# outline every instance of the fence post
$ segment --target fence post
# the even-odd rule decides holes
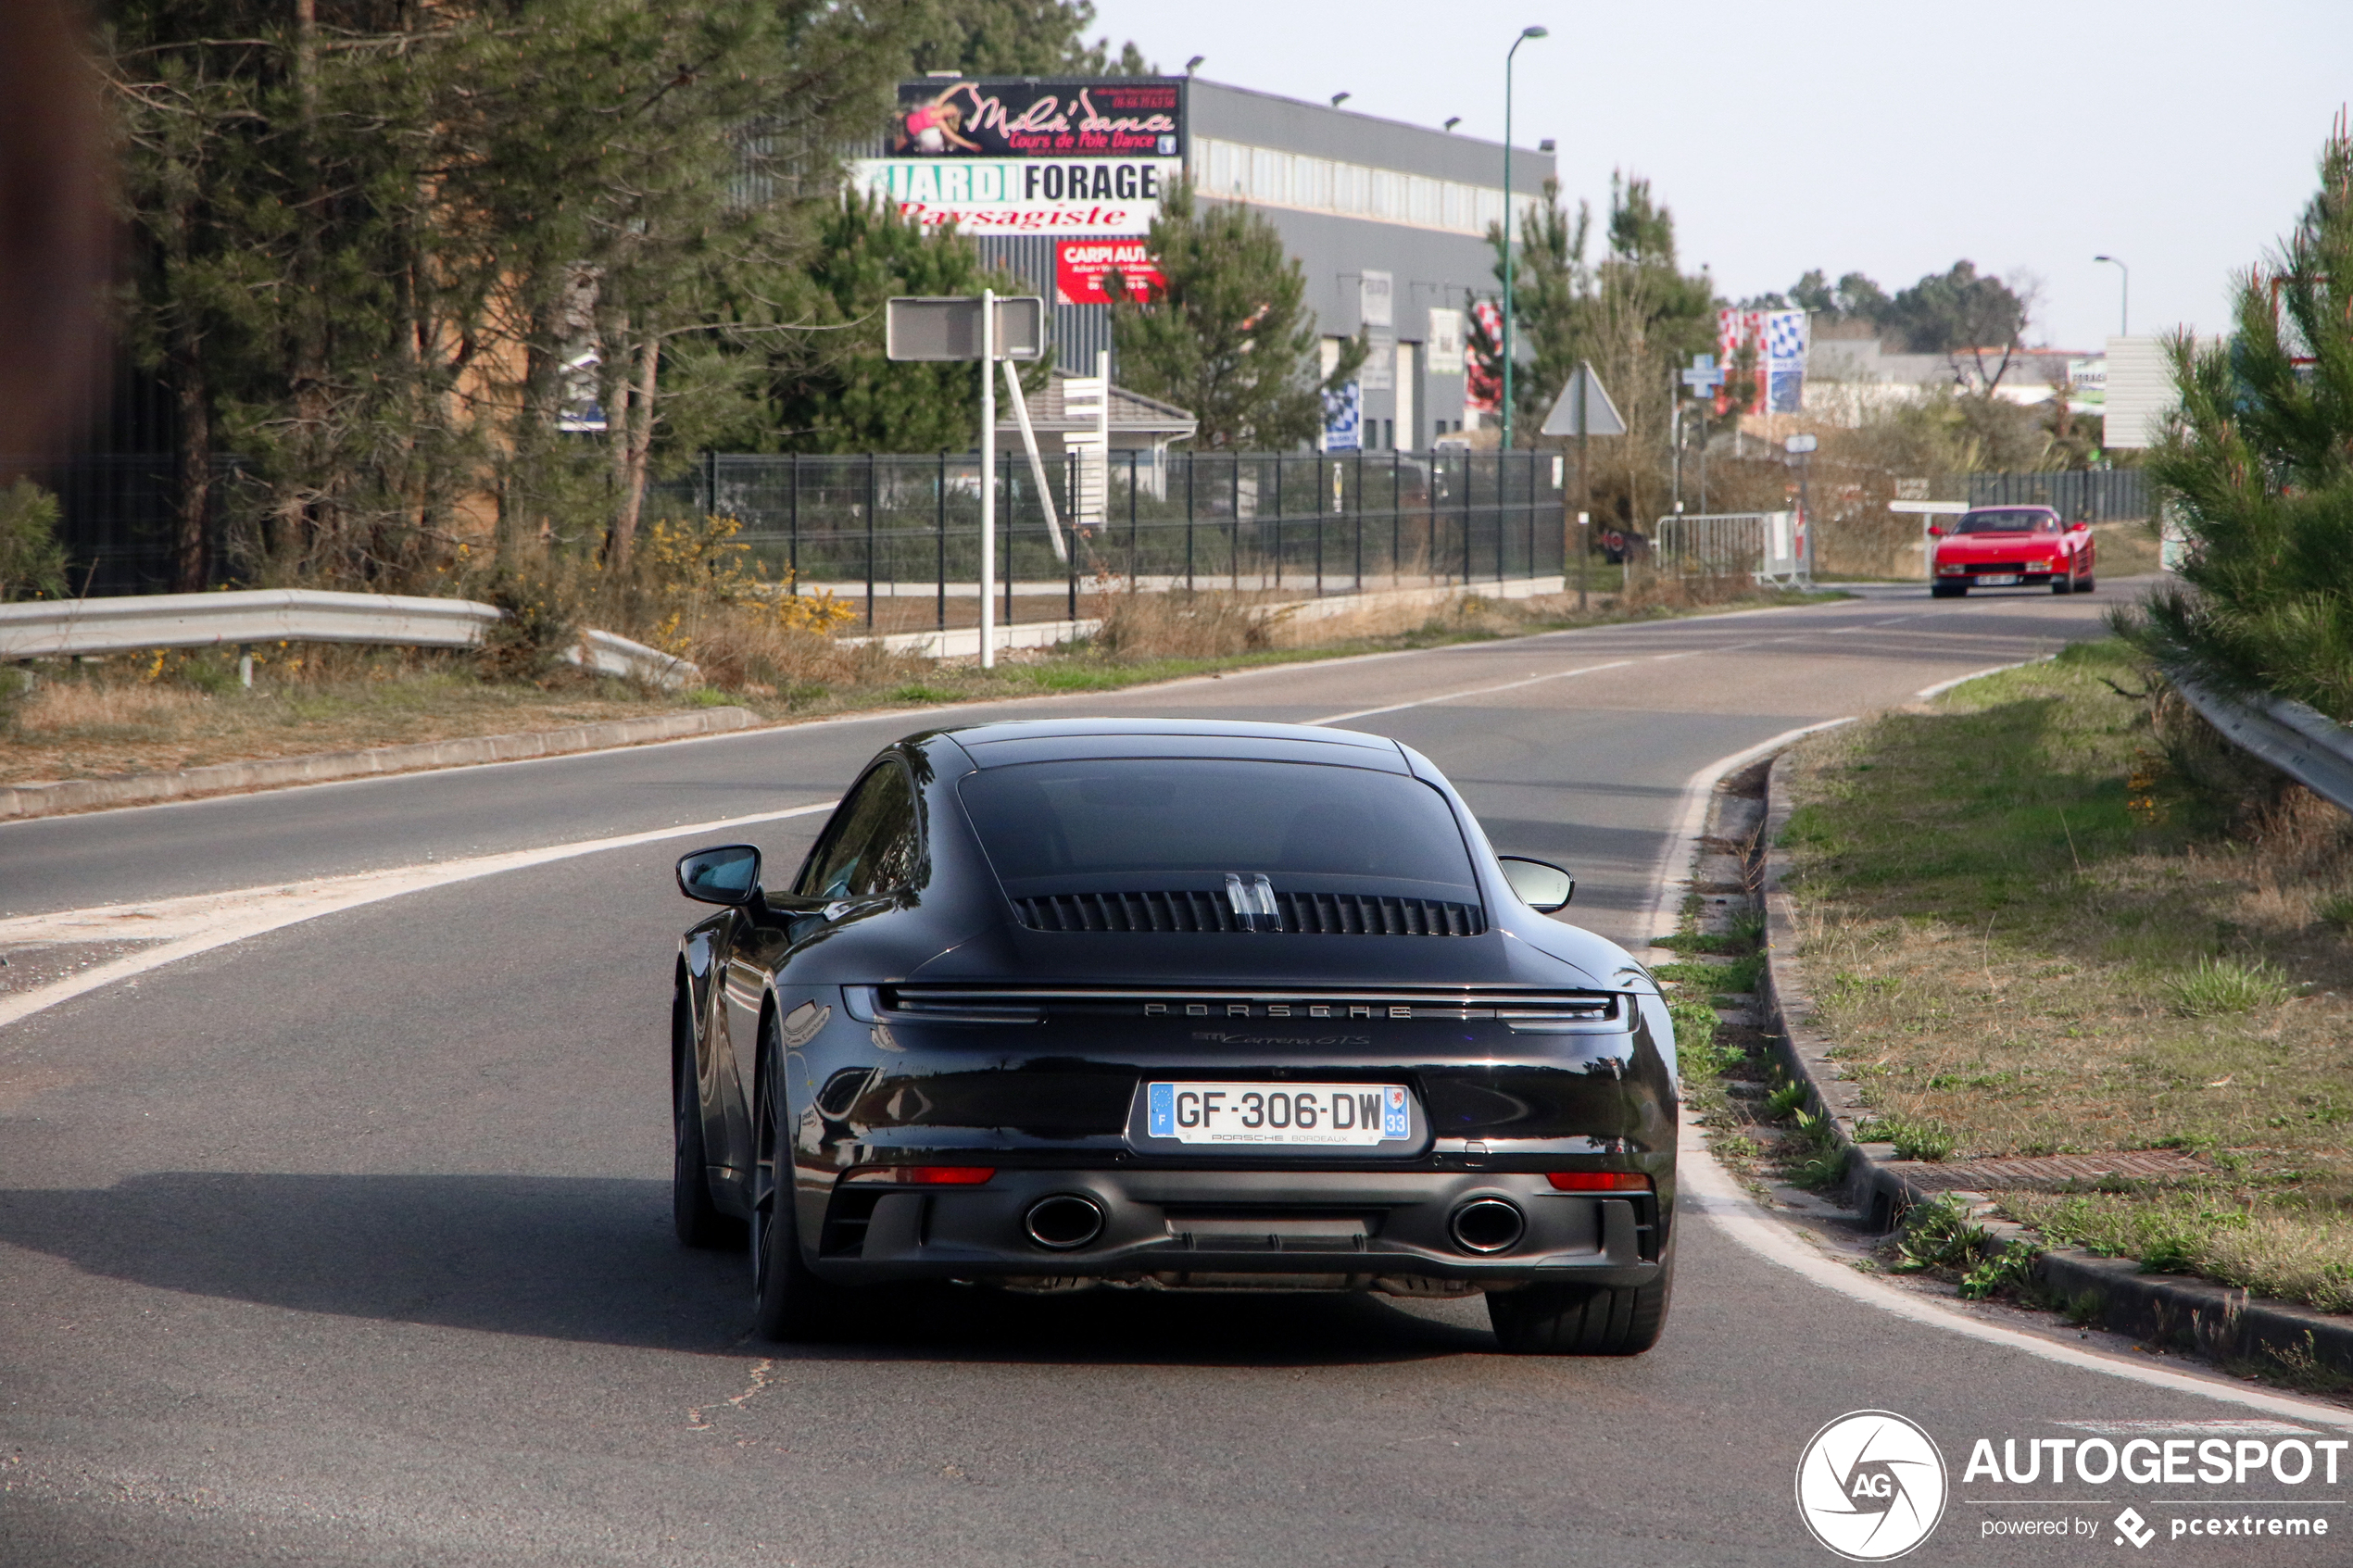
[[[868,455],[865,512],[866,534],[865,562],[866,625],[870,633],[875,625],[875,560],[878,455],[871,451]]]
[[[798,596],[799,578],[799,453],[792,453],[788,477],[788,567],[792,579],[791,595]]]
[[[1068,592],[1066,619],[1076,621],[1076,560],[1079,533],[1075,518],[1075,500],[1078,487],[1076,472],[1076,455],[1065,452],[1063,462],[1065,493],[1063,517],[1070,521],[1066,542],[1068,546],[1066,559]],[[1108,470],[1108,451],[1104,455]]]
[[[1391,570],[1392,588],[1400,585],[1399,558],[1402,528],[1402,455],[1392,448],[1391,457],[1391,503],[1390,508],[1391,522]]]
[[[706,448],[704,469],[706,504],[703,509],[706,519],[718,514],[717,486],[717,470],[718,458],[715,449]]]
[[[1323,489],[1320,458],[1316,463],[1315,551],[1315,592],[1319,598],[1324,593],[1325,547],[1327,513],[1323,504]],[[1342,481],[1343,469],[1336,458],[1332,464],[1332,476],[1336,485]]]
[[[1239,585],[1239,482],[1240,454],[1237,452],[1231,456],[1230,478],[1231,504],[1229,517],[1229,565],[1232,588],[1238,592]]]
[[[1130,448],[1129,505],[1130,537],[1128,558],[1128,573],[1133,588],[1138,571],[1139,541],[1138,536],[1138,500],[1137,490],[1140,448]]]
[[[946,518],[946,483],[948,461],[947,453],[943,450],[937,456],[937,478],[936,491],[936,542],[937,573],[936,602],[937,626],[941,632],[945,631]],[[944,640],[939,646],[944,649]]]
[[[1275,456],[1274,517],[1273,577],[1274,587],[1279,588],[1282,581],[1284,517],[1283,513],[1284,493],[1284,463],[1280,453]]]
[[[1185,543],[1185,574],[1189,593],[1194,590],[1195,546],[1195,472],[1197,465],[1194,454],[1187,454],[1187,466]]]
[[[1354,591],[1361,594],[1363,590],[1364,499],[1364,455],[1360,448],[1355,459],[1356,476],[1353,539],[1354,567]]]
[[[1461,583],[1466,590],[1472,581],[1473,568],[1473,531],[1474,525],[1473,496],[1476,459],[1472,454],[1466,452],[1464,458],[1463,533],[1463,557]]]
[[[1003,531],[1004,623],[1009,630],[1014,624],[1015,615],[1014,578],[1014,548],[1018,488],[1016,470],[1009,463],[1005,471],[1004,516],[1005,520]]]

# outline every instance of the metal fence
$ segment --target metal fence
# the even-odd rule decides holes
[[[1112,452],[1100,516],[1080,520],[1068,562],[1056,557],[1033,476],[1018,453],[999,463],[1000,566],[1007,621],[1076,616],[1081,587],[1104,576],[1135,580],[1139,585],[1314,595],[1393,585],[1451,584],[1556,575],[1563,571],[1564,521],[1559,458],[1547,453],[1239,454]],[[869,626],[878,602],[931,599],[931,616],[887,615],[892,624],[950,623],[950,600],[973,601],[979,565],[977,455],[807,457],[706,454],[692,471],[649,487],[646,519],[726,515],[744,524],[739,538],[770,572],[860,599]],[[1076,457],[1046,462],[1055,514],[1068,528],[1079,474]]]
[[[1660,518],[1651,549],[1652,568],[1662,575],[1730,579],[1792,586],[1811,583],[1811,544],[1793,511],[1764,513],[1681,515]]]
[[[2052,507],[2069,521],[2104,521],[2144,519],[2151,515],[2145,472],[2136,469],[2010,473],[1987,472],[1969,475],[1966,499],[1970,506],[2039,505]]]

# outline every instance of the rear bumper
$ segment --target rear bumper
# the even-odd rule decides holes
[[[843,1285],[946,1279],[988,1279],[1013,1283],[1116,1283],[1216,1288],[1283,1284],[1301,1288],[1380,1288],[1416,1295],[1447,1284],[1470,1288],[1573,1280],[1624,1288],[1655,1281],[1665,1218],[1654,1196],[1556,1192],[1541,1174],[1429,1172],[1250,1172],[1206,1170],[1000,1170],[988,1185],[965,1188],[837,1187],[828,1200],[813,1267],[821,1276]],[[1064,1195],[1087,1198],[1101,1211],[1101,1232],[1078,1247],[1049,1248],[1028,1235],[1025,1221],[1039,1200]],[[1492,1252],[1474,1252],[1454,1239],[1449,1223],[1464,1204],[1498,1198],[1516,1209],[1525,1225],[1516,1243]]]

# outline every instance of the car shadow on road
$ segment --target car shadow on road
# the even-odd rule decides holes
[[[90,1274],[154,1288],[305,1311],[561,1340],[739,1356],[749,1348],[748,1268],[741,1255],[685,1249],[671,1236],[667,1182],[529,1176],[161,1173],[133,1176],[106,1189],[0,1189],[0,1243],[56,1256]],[[1314,1294],[1180,1295],[1133,1290],[1038,1297],[947,1286],[860,1293],[840,1334],[786,1352],[806,1359],[1302,1365],[1380,1362],[1494,1351],[1477,1303],[1406,1308],[1378,1298]]]

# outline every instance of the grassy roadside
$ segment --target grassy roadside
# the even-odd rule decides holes
[[[1806,741],[1793,760],[1795,809],[1787,835],[1805,964],[1828,1032],[1880,1120],[1863,1130],[1910,1158],[1943,1160],[2143,1149],[2183,1150],[2195,1160],[2180,1176],[1995,1191],[2002,1210],[2052,1244],[2075,1244],[2334,1311],[2353,1311],[2353,819],[2238,759],[2174,699],[2151,689],[2119,644],[2090,644],[2051,661],[1969,683],[1934,702]]]
[[[1146,596],[1103,637],[1061,648],[1004,655],[992,671],[971,660],[937,660],[809,635],[792,678],[762,682],[741,677],[686,693],[662,693],[561,668],[535,681],[497,678],[472,655],[325,646],[265,648],[251,691],[238,685],[233,658],[220,652],[139,654],[92,663],[42,663],[31,692],[0,696],[0,784],[46,782],[567,726],[701,707],[738,704],[774,722],[904,706],[1011,699],[1124,687],[1280,664],[1843,596],[1768,592],[1730,596],[1715,605],[1622,607],[1607,600],[1579,616],[1573,595],[1514,601],[1470,598],[1434,617],[1426,609],[1362,613],[1293,625],[1221,596]]]

